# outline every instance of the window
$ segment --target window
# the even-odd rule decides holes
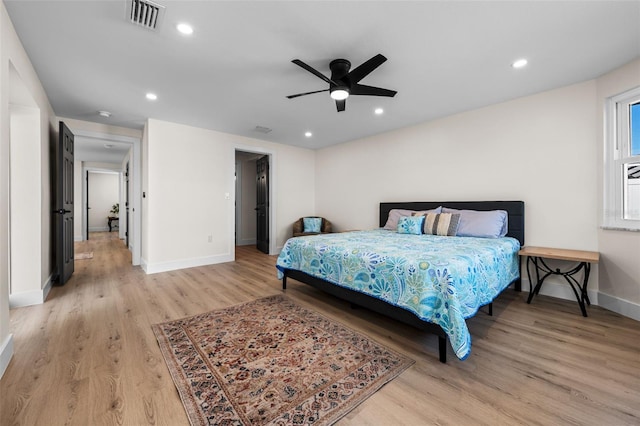
[[[606,100],[605,137],[605,162],[604,209],[603,226],[608,227],[635,230],[640,230],[640,87],[639,87]]]

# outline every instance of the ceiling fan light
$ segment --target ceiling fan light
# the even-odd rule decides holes
[[[331,89],[330,94],[331,98],[335,100],[344,100],[349,97],[349,90],[347,87],[343,86],[338,86],[336,87]]]

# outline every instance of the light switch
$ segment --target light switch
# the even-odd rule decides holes
[[[228,200],[230,199],[230,193],[226,192],[228,193],[225,193],[225,199]]]

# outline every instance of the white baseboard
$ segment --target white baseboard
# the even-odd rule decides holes
[[[49,276],[42,289],[38,290],[15,293],[9,295],[9,304],[10,308],[16,308],[35,305],[39,304],[43,304],[47,297],[51,289],[52,283],[52,276]]]
[[[627,317],[631,318],[635,320],[640,321],[640,304],[639,304],[613,296],[603,293],[599,293],[599,306]]]
[[[539,293],[539,294],[567,300],[576,301],[576,297],[570,285],[565,282],[553,282],[548,279],[544,281]],[[598,298],[599,294],[596,290],[588,289],[587,291],[590,302],[594,305],[598,305]],[[529,291],[529,283],[526,278],[522,280],[522,287],[523,291]]]
[[[256,244],[256,240],[254,239],[243,239],[245,240],[240,240],[235,244],[239,246],[254,245]]]
[[[613,296],[594,290],[588,289],[588,294],[591,304],[602,307],[606,309],[632,319],[640,321],[640,304]],[[556,282],[545,280],[539,294],[567,300],[576,301],[576,298],[568,283],[562,282]],[[525,277],[522,278],[522,290],[528,292],[529,288],[529,283]]]
[[[173,261],[150,264],[145,259],[141,259],[141,266],[147,274],[151,274],[176,270],[200,266],[229,262],[234,260],[233,254],[227,254],[223,255],[211,256]]]
[[[43,298],[42,296],[43,303],[45,302],[47,298],[52,286],[52,283],[53,275],[50,275],[45,283],[45,284],[42,291],[43,293]]]
[[[14,349],[13,348],[13,335],[9,334],[5,340],[0,348],[0,377],[1,379],[12,358]]]
[[[77,235],[75,236],[74,237],[74,242],[76,242],[83,241],[84,239],[82,235]]]

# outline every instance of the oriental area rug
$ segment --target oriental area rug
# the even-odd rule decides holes
[[[178,320],[152,325],[162,353],[192,425],[326,425],[334,423],[415,362],[411,359],[360,334],[341,324],[299,305],[281,294]]]

